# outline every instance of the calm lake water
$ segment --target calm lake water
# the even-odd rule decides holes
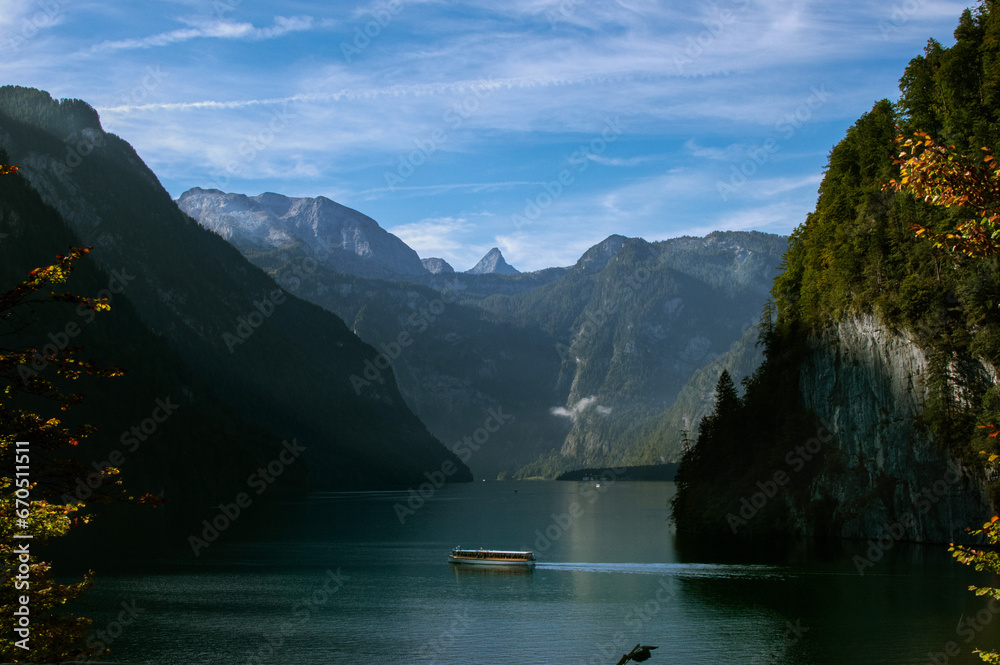
[[[861,576],[851,558],[864,553],[865,544],[841,544],[823,550],[803,544],[760,552],[699,545],[677,537],[668,521],[673,483],[613,483],[598,490],[593,482],[479,482],[443,488],[401,524],[394,507],[409,495],[395,492],[318,494],[300,502],[253,507],[196,559],[189,548],[117,573],[104,572],[76,609],[107,631],[115,662],[212,665],[353,663],[460,664],[588,663],[612,665],[637,643],[659,646],[647,664],[877,664],[979,663],[972,649],[1000,647],[1000,622],[966,586],[987,581],[984,576],[954,562],[942,546],[896,546]],[[447,551],[455,546],[534,550],[540,563],[531,573],[466,570],[447,564]],[[122,605],[136,608],[129,618]],[[122,614],[129,625],[115,625]]]

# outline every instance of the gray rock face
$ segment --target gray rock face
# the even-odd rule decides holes
[[[471,274],[475,274],[479,275],[486,274],[499,274],[506,275],[519,273],[519,271],[512,267],[505,261],[499,248],[494,247],[480,260],[478,264],[467,272]]]
[[[800,387],[805,406],[814,411],[834,435],[824,458],[824,469],[812,483],[812,500],[835,500],[834,519],[842,537],[864,539],[884,537],[895,528],[894,539],[921,542],[951,542],[962,538],[966,527],[977,525],[996,512],[987,499],[981,481],[961,467],[917,422],[926,402],[927,357],[909,336],[889,331],[873,316],[847,318],[814,340],[814,351],[801,366]],[[812,530],[803,507],[791,509],[801,534]],[[995,369],[980,362],[963,370],[995,379]]]
[[[177,202],[182,211],[244,251],[275,251],[290,250],[300,246],[310,255],[325,265],[336,270],[367,277],[390,279],[407,275],[422,275],[428,272],[415,252],[400,239],[380,227],[375,221],[359,212],[322,197],[312,198],[292,198],[273,193],[265,193],[255,197],[194,188],[181,195]]]
[[[421,263],[428,272],[435,275],[442,274],[450,274],[455,272],[452,266],[443,259],[436,258],[421,259]]]
[[[575,264],[575,268],[580,270],[588,274],[592,274],[598,272],[606,267],[609,262],[622,248],[627,240],[627,238],[623,236],[615,234],[610,236],[600,243],[590,248]]]

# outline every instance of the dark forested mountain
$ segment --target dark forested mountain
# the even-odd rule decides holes
[[[216,234],[207,231],[183,214],[127,142],[102,130],[95,110],[78,100],[57,102],[41,91],[7,86],[0,89],[0,146],[54,213],[37,213],[37,203],[5,212],[1,251],[7,280],[41,264],[46,256],[65,250],[71,234],[77,244],[93,245],[94,279],[99,283],[108,275],[128,276],[113,305],[135,316],[118,324],[135,332],[129,337],[103,336],[103,352],[117,364],[134,363],[135,404],[104,426],[112,433],[130,423],[148,395],[175,390],[191,412],[220,418],[202,432],[193,423],[176,427],[190,437],[172,464],[150,470],[150,477],[175,485],[188,483],[180,462],[223,473],[256,462],[283,439],[298,440],[313,488],[403,487],[425,481],[423,475],[451,461],[458,469],[451,480],[470,480],[468,470],[435,439],[403,402],[389,368],[358,392],[350,381],[379,359],[378,352],[357,339],[340,319],[279,286]],[[51,234],[30,229],[36,214],[49,214]],[[313,202],[311,212],[318,216],[330,209],[347,217],[333,202]],[[275,215],[284,202],[269,198],[262,212]],[[156,359],[133,360],[144,351]],[[163,449],[157,453],[169,459],[174,451]],[[191,445],[204,452],[190,455]],[[291,240],[301,229],[289,229]]]
[[[286,245],[264,250],[221,225],[212,198],[229,196],[204,192],[200,208],[189,207],[185,196],[178,203],[200,221],[203,214],[252,261],[299,295],[339,315],[363,339],[382,352],[384,365],[391,363],[406,401],[435,435],[461,454],[478,474],[552,475],[567,468],[629,462],[636,458],[659,463],[679,456],[681,431],[669,432],[652,424],[628,438],[621,434],[673,404],[681,389],[696,370],[726,352],[756,323],[785,244],[784,239],[759,233],[726,233],[654,243],[613,235],[590,250],[574,266],[530,273],[501,274],[494,270],[505,264],[499,252],[491,252],[489,270],[483,274],[443,272],[396,281],[374,280],[358,274],[346,274],[320,261],[309,263],[311,249],[303,245]],[[738,366],[753,363],[753,345],[740,347]],[[374,371],[356,376],[356,389],[364,390]],[[712,406],[707,401],[691,406],[695,419]],[[307,263],[314,267],[307,280],[295,271]],[[497,414],[505,416],[496,428]]]
[[[683,387],[698,369],[728,352],[757,322],[785,243],[782,237],[753,232],[726,232],[699,238],[681,238],[655,243],[613,236],[586,252],[561,280],[533,291],[509,297],[497,296],[485,299],[480,306],[497,316],[541,328],[554,338],[561,363],[555,386],[564,401],[551,411],[571,427],[557,454],[538,461],[522,473],[547,474],[566,465],[589,466],[667,462],[680,456],[681,431],[660,438],[640,437],[636,428],[674,404]],[[752,346],[742,347],[744,355],[756,353]]]
[[[29,320],[4,331],[3,348],[23,346],[83,346],[84,356],[104,366],[116,365],[126,369],[125,377],[110,379],[84,377],[65,387],[85,396],[83,403],[66,413],[43,413],[73,423],[97,424],[98,433],[80,443],[80,457],[88,470],[95,461],[102,468],[114,452],[124,457],[120,468],[129,490],[137,494],[148,492],[165,497],[168,506],[201,510],[215,500],[230,499],[237,492],[246,490],[246,477],[281,454],[281,439],[279,433],[243,416],[189,368],[171,346],[142,322],[126,294],[138,275],[125,265],[105,273],[91,257],[78,260],[65,289],[75,294],[108,298],[113,311],[101,314],[67,305],[36,307]],[[0,288],[7,289],[25,279],[30,269],[51,264],[56,254],[83,244],[57,211],[46,205],[23,177],[16,175],[0,177]],[[305,492],[310,486],[304,465],[292,465],[277,486],[280,492]],[[26,378],[36,371],[47,377],[46,362],[39,361],[21,370]],[[77,482],[66,490],[84,497],[95,488]],[[8,163],[6,155],[0,150],[0,163]]]
[[[884,187],[899,171],[893,164],[896,132],[924,131],[969,151],[999,147],[997,94],[1000,86],[1000,13],[987,3],[963,13],[951,49],[931,40],[922,56],[914,57],[901,79],[899,105],[883,101],[858,120],[831,153],[816,208],[790,238],[784,269],[773,285],[774,322],[766,331],[766,362],[748,383],[745,398],[721,402],[704,424],[697,444],[680,466],[675,514],[679,528],[698,531],[787,532],[867,538],[883,536],[892,524],[905,528],[895,539],[947,542],[994,513],[998,495],[995,470],[977,452],[995,446],[976,425],[980,422],[998,422],[1000,402],[996,381],[1000,350],[1000,267],[996,258],[973,259],[935,249],[911,230],[915,223],[939,232],[953,226],[960,212],[933,207]],[[742,506],[780,472],[786,489],[747,510]]]

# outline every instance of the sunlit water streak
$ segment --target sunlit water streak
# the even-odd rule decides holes
[[[667,483],[618,483],[595,496],[589,484],[543,482],[473,484],[443,488],[403,522],[394,508],[408,493],[330,493],[271,507],[258,505],[196,558],[185,543],[154,561],[102,574],[75,610],[93,618],[97,630],[113,624],[124,602],[136,602],[143,612],[115,637],[111,661],[136,663],[228,665],[368,662],[435,665],[571,663],[612,665],[637,642],[659,645],[648,665],[728,663],[802,665],[846,664],[926,665],[953,640],[962,651],[948,665],[979,663],[971,649],[997,645],[998,620],[966,641],[956,627],[986,604],[965,589],[983,578],[950,560],[944,547],[896,547],[861,576],[852,559],[866,544],[842,544],[831,550],[807,546],[759,552],[740,546],[711,547],[695,540],[678,541],[669,526],[667,505],[673,486]],[[533,570],[484,570],[448,564],[447,553],[455,546],[534,550],[539,561]],[[335,593],[319,594],[331,571],[346,578]]]

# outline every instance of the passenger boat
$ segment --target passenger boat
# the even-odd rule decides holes
[[[501,566],[532,567],[536,564],[532,551],[525,551],[469,550],[456,547],[450,552],[449,563],[456,564]]]

